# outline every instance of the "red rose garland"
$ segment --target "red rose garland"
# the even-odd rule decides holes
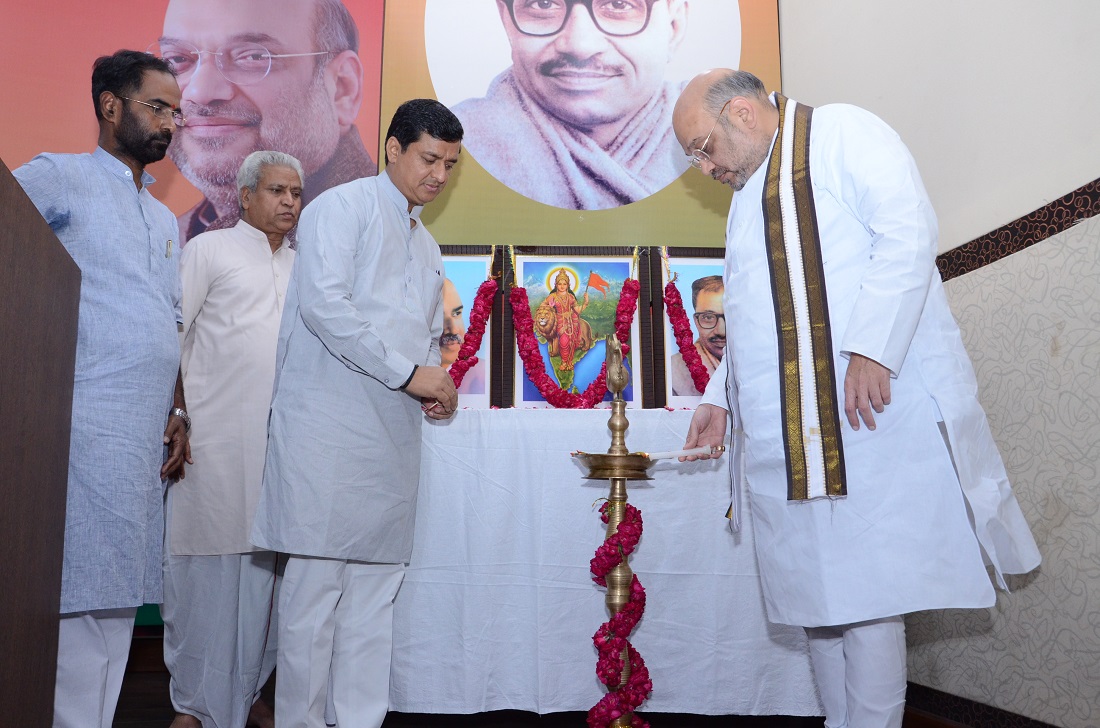
[[[470,316],[470,325],[456,359],[451,365],[448,371],[457,389],[460,385],[466,373],[479,362],[476,353],[480,347],[487,323],[491,315],[493,300],[498,288],[496,280],[490,279],[483,282],[479,287]]]
[[[688,318],[679,292],[673,279],[666,284],[664,292],[665,304],[679,350],[684,362],[690,373],[695,388],[701,393],[705,391],[710,378],[710,374],[702,362],[701,357],[694,344]]]
[[[644,660],[627,639],[643,615],[645,604],[645,591],[635,574],[631,580],[629,600],[622,608],[598,629],[593,638],[598,654],[596,671],[599,679],[611,689],[588,713],[587,723],[590,728],[605,728],[625,713],[632,713],[652,692],[652,683]],[[606,586],[606,575],[634,551],[642,532],[642,518],[639,510],[631,504],[625,504],[623,519],[612,536],[606,539],[598,548],[590,564],[594,582],[601,586]],[[625,685],[618,687],[622,679],[623,662],[622,655],[624,648],[627,652],[630,668],[630,675]],[[631,723],[634,728],[648,728],[648,723],[635,714]],[[600,510],[603,522],[607,524],[609,503],[604,503]]]
[[[534,329],[534,322],[526,289],[520,286],[514,286],[509,294],[519,353],[528,377],[546,401],[556,408],[591,408],[603,400],[607,392],[606,379],[606,362],[602,365],[597,378],[581,393],[567,392],[554,382],[547,373]],[[622,352],[624,360],[630,348],[627,344],[640,290],[640,282],[635,279],[627,279],[623,285],[616,311],[615,333],[622,345]]]

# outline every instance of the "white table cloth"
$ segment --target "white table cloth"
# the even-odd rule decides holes
[[[607,495],[607,481],[585,481],[583,468],[568,456],[572,450],[605,452],[610,443],[606,411],[460,410],[450,423],[426,423],[414,552],[395,607],[391,709],[405,712],[466,714],[507,708],[541,713],[587,710],[605,693],[596,676],[592,634],[607,617],[603,590],[591,582],[588,564],[604,533],[596,502]],[[631,486],[629,500],[641,509],[645,532],[630,562],[647,591],[647,611],[631,637],[650,669],[655,690],[640,710],[705,714],[820,715],[803,630],[766,622],[748,516],[742,534],[731,534],[724,516],[730,494],[726,460],[688,464],[665,461],[651,472],[655,480]],[[682,446],[691,411],[634,410],[626,443],[632,451],[676,450]]]

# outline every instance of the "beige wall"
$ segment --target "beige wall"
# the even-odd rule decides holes
[[[899,132],[915,156],[940,220],[940,251],[952,249],[1034,209],[1100,176],[1100,40],[1100,3],[1095,0],[808,0],[780,0],[780,35],[784,94],[813,106],[839,101],[858,104],[878,114]]]
[[[1100,216],[1085,221],[1041,243],[944,284],[978,376],[981,397],[1020,502],[1042,552],[1043,564],[1037,572],[1014,581],[1012,594],[1000,594],[995,609],[922,613],[908,618],[910,680],[1065,728],[1095,728],[1100,722],[1100,404]]]

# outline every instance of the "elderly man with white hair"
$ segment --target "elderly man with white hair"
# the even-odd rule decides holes
[[[165,541],[164,654],[171,677],[170,692],[177,715],[172,728],[244,728],[247,721],[262,726],[274,725],[270,709],[257,699],[274,666],[276,631],[273,626],[276,553],[251,546],[249,532],[262,480],[279,326],[294,257],[286,239],[301,211],[303,168],[296,158],[278,151],[257,151],[245,158],[237,176],[241,220],[232,228],[202,233],[187,244],[181,259],[183,321],[181,369],[185,387],[194,397],[191,408],[193,466],[186,481],[169,487]]]

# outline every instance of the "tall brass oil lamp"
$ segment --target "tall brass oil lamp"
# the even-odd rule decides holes
[[[573,455],[588,469],[587,480],[610,480],[607,514],[608,518],[606,534],[608,538],[614,535],[623,519],[627,501],[627,481],[650,480],[647,470],[654,463],[645,452],[630,453],[625,443],[625,434],[629,424],[626,414],[626,403],[621,395],[629,378],[622,360],[621,345],[615,336],[608,340],[606,361],[608,389],[612,392],[611,415],[608,426],[612,434],[611,446],[606,454],[578,452]],[[606,577],[607,588],[605,601],[609,614],[613,616],[620,611],[629,600],[633,573],[625,558]],[[622,654],[623,668],[619,688],[625,686],[630,676],[630,664],[625,647]],[[609,724],[614,727],[631,726],[634,713],[625,713]]]

